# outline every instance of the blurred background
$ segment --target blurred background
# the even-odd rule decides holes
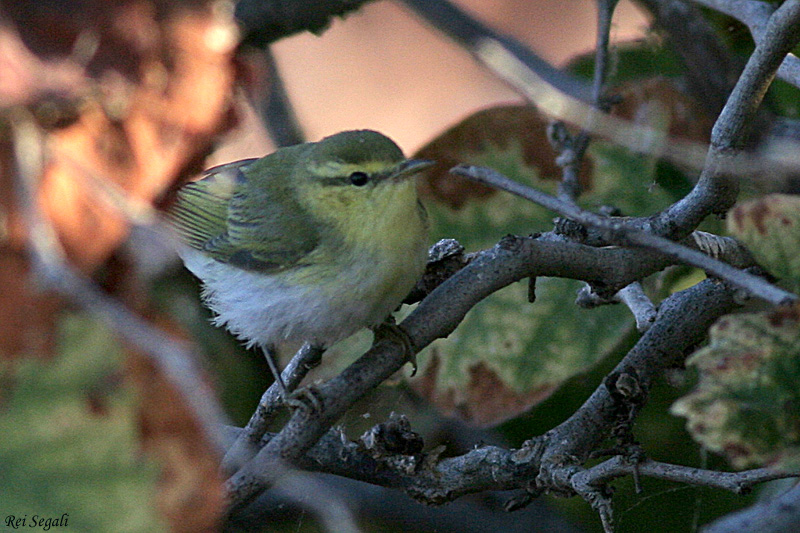
[[[198,348],[205,382],[216,392],[230,422],[241,426],[247,421],[269,381],[264,359],[212,325],[196,281],[180,264],[153,222],[176,188],[209,166],[271,152],[275,147],[259,109],[280,78],[305,140],[313,141],[342,130],[368,128],[390,135],[410,155],[428,148],[447,160],[495,162],[511,175],[552,190],[558,172],[543,133],[548,120],[519,105],[524,100],[458,46],[415,16],[400,1],[371,1],[315,36],[305,31],[270,45],[274,68],[264,51],[239,44],[230,2],[89,1],[0,2],[0,192],[0,434],[0,506],[7,515],[57,517],[69,512],[73,531],[221,530],[223,498],[216,456],[183,399],[159,369],[73,300],[42,291],[43,278],[30,275],[28,221],[20,205],[19,146],[48,146],[49,160],[37,167],[35,203],[53,229],[69,266],[94,280],[104,291],[165,332]],[[527,289],[520,283],[475,310],[450,341],[431,350],[443,361],[460,354],[493,362],[477,385],[461,375],[430,377],[430,366],[421,366],[421,376],[441,380],[441,390],[406,384],[401,376],[362,401],[340,423],[351,439],[395,412],[407,414],[429,449],[445,444],[445,455],[457,455],[482,442],[514,447],[554,426],[574,412],[637,338],[629,315],[621,306],[595,314],[574,307],[576,284],[538,283],[536,306],[523,306]],[[317,477],[327,499],[351,507],[364,531],[602,531],[597,515],[582,501],[544,497],[510,515],[501,508],[520,494],[497,493],[468,496],[441,508],[423,507],[397,492],[331,477]],[[616,8],[612,32],[612,78],[628,81],[625,116],[706,141],[710,121],[677,83],[662,84],[662,75],[680,79],[679,69],[645,14],[627,0]],[[593,0],[460,0],[455,3],[486,25],[519,40],[553,64],[586,75],[595,41],[596,9]],[[586,203],[593,208],[614,204],[628,214],[649,214],[684,194],[693,176],[599,142],[588,157]],[[637,494],[630,479],[616,482],[617,531],[688,531],[751,500],[719,492],[645,480],[643,494]],[[452,208],[459,196],[451,191],[430,202],[435,237],[456,237],[472,252],[492,245],[506,234],[549,230],[553,215],[498,194]],[[691,382],[678,370],[656,386],[635,430],[650,458],[688,465],[726,469],[722,459],[704,454],[683,429],[684,421],[664,414]],[[307,493],[303,498],[272,490],[226,530],[323,531]],[[486,154],[465,153],[446,132],[461,122],[467,138],[514,138],[506,147],[487,144]],[[689,269],[675,269],[647,288],[662,297],[703,277]],[[323,373],[337,370],[369,342],[368,336],[355,339],[327,358]],[[742,28],[725,20],[716,24],[735,38]],[[514,368],[504,367],[498,353],[515,352]],[[625,63],[632,48],[644,58],[641,63]],[[33,140],[21,125],[32,125],[38,133]]]
[[[502,81],[474,61],[464,50],[418,18],[399,2],[371,2],[342,20],[337,18],[323,34],[316,36],[306,32],[280,40],[271,47],[298,119],[308,140],[316,140],[339,131],[364,128],[375,129],[390,136],[408,153],[413,153],[445,129],[477,110],[500,103],[521,102],[521,98]],[[516,38],[555,65],[562,66],[577,55],[592,51],[595,42],[596,10],[593,0],[571,0],[567,2],[512,0],[474,1],[456,3],[485,24]],[[227,146],[214,154],[214,162],[262,155],[270,141],[260,124],[247,121],[240,134],[227,141]],[[647,17],[629,1],[622,0],[615,12],[611,41],[620,42],[643,38],[647,33]]]

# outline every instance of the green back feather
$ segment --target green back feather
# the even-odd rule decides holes
[[[243,160],[215,167],[207,171],[203,179],[185,185],[178,193],[176,201],[169,214],[170,221],[182,241],[192,248],[205,252],[216,260],[250,270],[270,272],[294,266],[318,245],[319,236],[309,215],[297,201],[295,191],[290,182],[292,172],[303,145],[281,150],[264,158]]]

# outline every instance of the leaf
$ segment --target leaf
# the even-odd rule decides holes
[[[613,66],[608,74],[607,83],[613,86],[617,86],[628,81],[639,81],[664,76],[679,77],[684,75],[685,67],[669,46],[663,46],[651,39],[643,39],[634,41],[614,44],[611,50]],[[594,52],[577,56],[571,60],[567,67],[573,73],[587,79],[592,79],[595,62]]]
[[[769,465],[783,469],[800,468],[800,390],[797,386],[800,375],[800,308],[795,306],[761,313],[729,315],[722,318],[710,329],[710,345],[696,352],[686,363],[698,369],[699,381],[695,391],[678,400],[671,409],[673,414],[687,418],[687,428],[694,438],[710,450],[724,454],[737,469],[753,465]]]
[[[0,462],[0,497],[5,515],[28,516],[28,528],[34,516],[52,518],[68,514],[67,530],[84,531],[151,531],[165,528],[163,522],[155,512],[156,488],[159,470],[140,453],[138,441],[137,400],[133,390],[121,380],[122,353],[112,335],[96,322],[75,314],[63,320],[60,338],[60,353],[48,362],[29,359],[12,364],[4,362],[0,369]]]
[[[536,302],[527,304],[527,282],[516,283],[490,296],[471,310],[464,321],[448,339],[437,341],[419,356],[420,370],[412,385],[446,414],[460,417],[480,426],[493,425],[522,413],[551,394],[564,380],[591,367],[608,353],[631,328],[630,312],[618,305],[595,310],[579,309],[573,304],[580,282],[542,277],[536,281]],[[555,155],[544,134],[545,121],[528,106],[505,106],[476,113],[423,148],[416,156],[439,161],[420,185],[431,217],[434,239],[455,237],[471,251],[493,246],[505,233],[526,234],[551,229],[553,214],[531,203],[504,193],[480,190],[445,173],[456,162],[489,166],[514,179],[553,193],[560,170],[553,165]],[[590,208],[612,204],[628,215],[647,214],[668,203],[667,194],[652,185],[655,162],[603,143],[593,144],[589,156],[594,173],[585,172],[580,179],[587,192],[581,199]]]
[[[236,72],[233,57],[239,39],[231,10],[218,9],[215,1],[161,3],[149,1],[117,2],[87,0],[68,17],[36,2],[17,2],[4,7],[4,24],[0,31],[0,65],[4,74],[0,89],[0,100],[7,105],[26,106],[43,132],[49,156],[41,177],[38,198],[43,212],[52,223],[73,262],[87,273],[103,263],[124,238],[129,227],[119,197],[124,196],[138,207],[151,204],[185,174],[198,170],[216,136],[232,126],[232,104]],[[24,241],[24,222],[11,201],[6,207],[9,215],[9,233],[15,247]],[[14,198],[10,172],[0,173],[0,196]],[[11,147],[7,142],[0,145],[0,160],[5,168],[13,168]]]
[[[30,357],[48,358],[52,355],[55,343],[55,325],[61,304],[57,297],[41,293],[29,277],[27,259],[23,253],[0,247],[0,284],[3,302],[0,306],[0,365],[4,359],[12,359]]]
[[[797,291],[800,287],[800,197],[792,195],[772,194],[737,205],[732,209],[727,218],[729,231],[746,245],[759,263],[775,276],[792,284],[793,290]]]
[[[421,149],[414,157],[435,161],[435,165],[425,173],[425,180],[420,180],[420,192],[422,196],[458,209],[471,199],[481,199],[496,194],[493,189],[450,174],[450,168],[465,161],[480,160],[487,166],[498,164],[497,170],[516,175],[537,175],[547,179],[558,179],[561,170],[555,163],[556,153],[547,139],[546,131],[547,121],[533,107],[526,105],[508,105],[494,107],[476,112],[448,130]],[[591,161],[581,171],[581,183],[585,185],[591,173]],[[504,164],[512,165],[505,169]],[[512,157],[503,157],[507,153]]]

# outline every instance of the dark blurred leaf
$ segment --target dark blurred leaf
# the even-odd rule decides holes
[[[610,86],[614,86],[626,81],[643,79],[659,76],[677,77],[683,74],[683,68],[680,61],[668,47],[661,46],[654,40],[641,40],[612,46],[613,67],[610,71],[608,81]],[[594,52],[576,57],[570,63],[568,67],[570,71],[588,79],[593,76],[595,59]]]

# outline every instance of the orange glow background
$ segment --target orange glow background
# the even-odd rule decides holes
[[[363,128],[376,129],[392,137],[409,155],[445,129],[476,110],[500,103],[519,102],[520,98],[508,87],[470,57],[468,53],[422,21],[400,3],[382,1],[367,4],[343,20],[339,18],[319,37],[308,32],[279,41],[272,48],[282,76],[307,140],[317,140],[338,131]],[[594,49],[596,10],[594,0],[545,1],[515,0],[458,0],[460,6],[489,26],[518,39],[555,65],[562,65],[574,56]],[[248,113],[241,125],[208,163],[213,164],[240,158],[260,156],[274,149],[254,114]],[[648,24],[645,16],[627,0],[623,0],[615,12],[612,41],[618,42],[642,37]]]

